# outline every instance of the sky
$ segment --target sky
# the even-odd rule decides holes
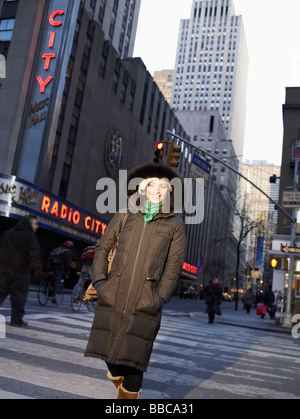
[[[283,136],[282,106],[285,102],[285,95],[286,87],[300,86],[300,31],[299,27],[300,7],[300,0],[238,0],[234,0],[236,15],[242,15],[244,24],[249,56],[249,67],[247,93],[247,111],[245,141],[243,161],[264,160],[277,165],[281,165],[282,144]],[[189,18],[192,4],[192,0],[141,0],[141,8],[134,52],[134,57],[141,57],[150,73],[164,69],[173,69],[175,65],[180,19]]]

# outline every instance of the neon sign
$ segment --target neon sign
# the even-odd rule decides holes
[[[182,266],[182,270],[189,272],[192,274],[197,274],[198,269],[197,267],[190,264],[186,262],[184,262]]]
[[[38,215],[40,224],[45,228],[49,228],[58,232],[63,232],[77,239],[82,239],[91,243],[95,243],[98,238],[105,233],[107,225],[105,221],[79,207],[27,182],[9,175],[0,174],[0,213],[10,216],[22,216],[32,214]]]
[[[61,220],[66,221],[75,225],[76,226],[82,222],[84,229],[96,234],[100,233],[103,235],[107,226],[108,225],[100,221],[93,217],[84,215],[78,210],[74,210],[72,207],[50,197],[44,194],[40,210],[45,213],[55,217]]]
[[[63,25],[63,22],[60,20],[55,20],[57,16],[61,16],[65,14],[63,10],[57,10],[53,12],[52,12],[49,17],[49,21],[50,25],[56,28]],[[44,65],[44,71],[48,71],[50,66],[51,60],[56,58],[56,53],[54,52],[46,52],[42,53],[42,59],[45,60]],[[46,88],[53,79],[53,76],[49,75],[44,81],[41,75],[37,76],[37,81],[40,87],[40,93],[45,93]],[[55,43],[56,32],[52,30],[49,37],[48,48],[51,49],[54,47]]]

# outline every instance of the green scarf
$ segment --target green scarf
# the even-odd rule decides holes
[[[143,215],[145,223],[147,223],[150,221],[158,214],[162,207],[162,202],[158,203],[151,203],[150,201],[146,201],[144,205],[144,213]]]

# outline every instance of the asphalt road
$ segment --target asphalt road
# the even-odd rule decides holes
[[[156,339],[149,369],[145,377],[141,400],[192,400],[217,399],[300,399],[299,377],[300,373],[299,341],[292,338],[290,334],[282,334],[238,327],[217,323],[209,325],[203,310],[205,306],[203,301],[181,300],[175,297],[165,308],[161,329]],[[106,368],[104,362],[83,357],[84,351],[94,315],[83,308],[79,314],[72,313],[70,307],[70,294],[66,295],[63,307],[58,307],[49,303],[47,307],[39,307],[36,293],[30,293],[25,320],[29,322],[29,328],[18,328],[6,327],[6,337],[0,339],[0,399],[98,399],[113,400],[116,396],[115,389],[106,377]],[[233,303],[223,303],[222,308],[225,313],[231,313],[234,308]],[[9,300],[0,309],[0,315],[9,316]],[[200,313],[195,318],[186,314],[191,313]]]

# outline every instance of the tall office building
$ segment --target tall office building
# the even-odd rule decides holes
[[[153,75],[153,78],[156,83],[163,94],[167,102],[170,103],[172,91],[173,77],[173,70],[168,69],[168,70],[155,71]]]
[[[171,105],[175,111],[184,110],[219,110],[227,133],[227,138],[233,140],[233,145],[237,156],[241,156],[243,152],[246,112],[246,90],[248,70],[248,54],[242,19],[242,16],[236,16],[232,0],[193,0],[190,19],[181,20],[171,101]]]
[[[258,227],[250,232],[245,240],[247,242],[246,251],[246,261],[249,262],[250,267],[256,266],[260,267],[260,278],[267,278],[271,268],[269,261],[268,253],[271,247],[271,236],[276,233],[278,214],[278,209],[258,190],[242,179],[241,182],[241,195],[243,208],[247,208],[247,214],[253,222],[257,222]],[[278,202],[279,194],[279,180],[281,167],[264,161],[247,161],[243,166],[242,174],[268,194],[276,202]],[[270,177],[275,175],[277,179],[276,183],[270,183]]]

